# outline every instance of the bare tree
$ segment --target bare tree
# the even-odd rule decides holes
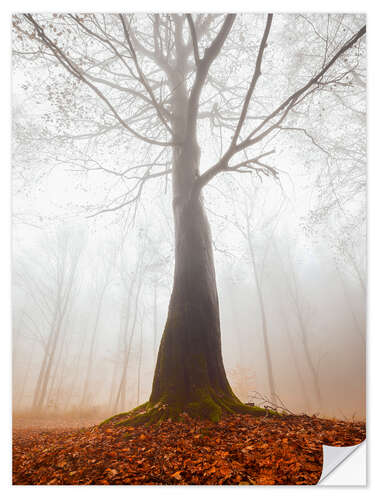
[[[361,340],[365,345],[365,334],[361,326],[354,307],[352,300],[350,296],[349,288],[346,282],[346,279],[344,275],[336,261],[335,262],[335,269],[338,277],[340,285],[341,285],[344,297],[352,318],[355,329]]]
[[[349,66],[356,66],[357,49],[367,28],[354,26],[346,41],[337,42],[336,35],[322,46],[316,45],[316,57],[307,69],[309,76],[295,78],[294,90],[279,100],[272,84],[272,73],[268,79],[262,74],[264,63],[272,54],[267,48],[272,36],[273,14],[266,15],[261,33],[257,30],[257,49],[250,48],[251,73],[242,82],[236,81],[222,80],[213,73],[212,67],[232,68],[241,51],[241,18],[236,16],[158,14],[141,16],[125,15],[62,14],[50,16],[25,14],[14,18],[14,28],[22,46],[15,52],[22,57],[57,65],[65,70],[70,87],[68,98],[79,88],[95,105],[86,113],[92,124],[88,129],[81,126],[63,127],[58,140],[88,139],[123,131],[127,149],[134,141],[142,141],[147,155],[145,163],[114,171],[101,164],[99,156],[62,160],[87,171],[101,171],[118,178],[120,192],[124,186],[121,181],[129,179],[132,185],[125,193],[121,192],[106,206],[92,215],[118,210],[133,203],[137,205],[145,185],[149,180],[172,175],[173,207],[175,234],[175,266],[173,287],[167,320],[159,350],[151,395],[144,419],[173,415],[183,410],[218,421],[222,412],[257,412],[262,411],[243,405],[233,393],[227,380],[222,359],[219,312],[211,234],[203,203],[202,189],[220,173],[253,173],[257,175],[278,177],[278,169],[263,162],[275,151],[267,146],[294,111],[298,110],[317,94],[342,81],[348,70],[343,68],[342,55],[348,55]],[[200,173],[201,144],[198,133],[198,122],[207,119],[219,126],[221,146],[216,163]],[[57,97],[54,86],[47,90],[66,111],[65,97]],[[262,99],[259,81],[270,91],[271,99]],[[117,402],[122,392],[122,387],[117,394]],[[301,25],[299,35],[305,37]]]
[[[276,394],[277,394],[270,347],[269,333],[269,329],[262,283],[262,278],[267,254],[273,234],[276,228],[281,209],[281,206],[277,206],[274,213],[266,220],[258,215],[255,209],[263,204],[260,193],[259,187],[255,183],[251,183],[245,187],[241,186],[238,192],[242,193],[244,198],[240,208],[233,217],[229,218],[225,217],[225,220],[231,223],[241,235],[245,243],[251,267],[251,272],[254,278],[256,294],[258,300],[261,319],[262,331],[262,336],[266,361],[269,391],[269,397],[276,405]],[[258,261],[254,247],[254,240],[260,233],[266,242],[260,259]]]
[[[144,259],[145,257],[145,236],[141,234],[139,241],[139,249],[137,256],[135,268],[129,275],[126,271],[125,262],[120,266],[121,278],[121,283],[128,299],[123,304],[121,315],[119,337],[120,375],[117,388],[113,402],[113,408],[115,412],[120,408],[125,408],[126,402],[126,387],[128,370],[130,357],[137,327],[139,308],[140,295],[145,277]],[[115,361],[112,382],[112,388],[116,384],[117,372],[118,363]]]
[[[310,345],[310,338],[304,312],[304,296],[298,281],[294,260],[291,256],[288,248],[286,261],[288,262],[285,266],[275,241],[273,241],[275,252],[279,259],[280,264],[294,309],[300,333],[300,337],[308,367],[313,380],[314,391],[319,405],[322,406],[323,401],[322,396],[319,377],[318,366],[313,358]]]
[[[139,348],[138,353],[138,357],[137,378],[137,406],[138,406],[140,402],[141,384],[141,373],[143,357],[143,320],[141,320],[140,331]],[[144,313],[143,316],[144,318]]]
[[[86,375],[82,392],[81,407],[83,408],[89,405],[89,388],[90,384],[94,359],[94,354],[97,338],[99,322],[102,310],[104,297],[107,289],[110,283],[112,269],[114,265],[116,255],[113,249],[110,249],[106,258],[102,258],[99,263],[99,266],[104,266],[103,276],[100,279],[100,272],[94,276],[96,288],[97,302],[94,317],[94,319],[89,346],[89,354]]]
[[[304,377],[300,367],[300,365],[293,338],[290,329],[286,315],[283,309],[281,312],[285,327],[285,330],[287,337],[292,359],[295,367],[298,379],[301,389],[302,398],[304,399],[306,411],[309,413],[311,409],[310,399],[308,394],[309,394],[304,381]]]
[[[59,349],[62,347],[61,342],[69,317],[69,312],[75,291],[77,268],[84,241],[75,234],[69,234],[63,230],[58,230],[44,245],[49,264],[48,268],[43,262],[43,268],[38,268],[34,260],[34,266],[37,270],[37,274],[31,272],[24,266],[17,272],[31,300],[36,314],[34,324],[41,323],[36,328],[44,350],[43,357],[34,391],[33,406],[34,410],[40,410],[45,403],[55,368]]]

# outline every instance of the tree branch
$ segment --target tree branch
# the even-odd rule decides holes
[[[161,69],[169,76],[172,72],[172,68],[169,64],[167,60],[163,55],[161,51],[156,47],[155,53],[145,47],[133,33],[129,23],[126,20],[125,16],[122,14],[123,19],[131,40],[136,50],[137,50],[142,54],[150,59],[155,62],[156,65]]]
[[[247,167],[247,172],[254,170],[260,170],[264,173],[266,171],[277,177],[277,170],[269,166],[264,164],[259,161],[262,158],[271,154],[275,153],[275,149],[261,154],[253,158],[244,161],[233,166],[228,166],[223,159],[200,175],[196,181],[194,191],[197,195],[205,184],[206,185],[214,176],[221,172],[231,171],[244,172],[244,170],[239,170],[243,167]],[[254,167],[251,167],[251,164],[259,165],[262,169],[258,169]]]
[[[205,82],[210,66],[219,53],[230,31],[236,16],[235,14],[228,14],[220,30],[210,46],[205,50],[203,58],[201,58],[197,67],[196,77],[190,93],[187,126],[188,133],[195,137],[196,133],[196,126],[199,104],[199,100],[202,88]]]
[[[194,57],[196,65],[197,66],[198,66],[200,62],[199,51],[197,36],[193,19],[192,18],[191,14],[186,14],[186,16],[189,26],[192,40]]]
[[[266,25],[261,42],[259,48],[254,71],[252,79],[247,93],[244,101],[239,120],[234,134],[231,143],[231,147],[235,146],[248,111],[249,104],[257,83],[258,79],[261,74],[261,67],[264,51],[267,45],[267,41],[271,26],[273,15],[268,13]]]
[[[152,173],[145,172],[147,173],[143,177],[139,179],[139,181],[136,186],[138,186],[138,190],[134,196],[130,199],[126,200],[120,204],[109,208],[105,208],[90,215],[86,218],[91,218],[103,213],[111,212],[116,211],[140,199],[143,189],[144,185],[147,180],[154,178],[165,176],[172,173],[172,169],[169,169],[162,172]]]
[[[123,27],[124,32],[129,48],[130,52],[138,73],[141,82],[148,93],[150,97],[156,111],[160,119],[165,126],[172,135],[173,133],[169,125],[165,119],[164,114],[167,111],[157,101],[153,92],[139,64],[137,56],[129,35],[123,16],[124,15],[119,14],[120,19]]]
[[[314,85],[319,87],[321,79],[324,75],[333,65],[337,60],[341,56],[355,44],[366,32],[366,26],[364,26],[346,42],[320,71],[303,86],[291,95],[285,100],[256,127],[248,136],[244,141],[236,145],[232,142],[227,151],[218,162],[197,178],[194,192],[197,193],[218,173],[228,168],[229,160],[237,153],[245,149],[251,145],[258,143],[283,122],[291,109],[314,90]],[[260,133],[263,127],[280,113],[282,113],[279,119],[264,131]],[[258,135],[254,135],[258,132],[260,132]]]
[[[172,146],[176,144],[173,142],[164,142],[143,136],[127,124],[120,116],[114,107],[101,91],[86,78],[82,72],[68,57],[45,33],[43,29],[34,19],[31,14],[25,14],[24,16],[35,28],[39,38],[44,45],[51,49],[55,56],[60,62],[64,68],[68,70],[71,74],[81,81],[83,81],[107,106],[111,111],[113,115],[127,131],[139,139],[150,144],[161,146]]]
[[[239,151],[252,144],[254,144],[265,137],[269,132],[276,127],[272,126],[264,132],[255,137],[253,136],[262,129],[267,123],[281,112],[286,109],[288,110],[283,117],[283,121],[290,110],[296,103],[299,97],[303,96],[313,85],[317,85],[326,72],[327,72],[340,56],[344,54],[349,49],[366,33],[366,26],[363,26],[356,34],[351,37],[320,71],[303,86],[290,96],[282,103],[258,125],[240,145],[235,148]]]
[[[319,144],[316,141],[312,135],[306,131],[306,129],[299,127],[284,127],[280,126],[276,128],[278,128],[281,130],[290,131],[301,132],[308,137],[313,144],[315,146],[327,155],[330,156],[330,153],[324,148]]]

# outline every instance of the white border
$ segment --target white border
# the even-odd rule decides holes
[[[0,491],[2,498],[23,496],[39,498],[74,496],[81,497],[87,495],[91,498],[109,495],[133,497],[145,495],[165,499],[174,497],[207,496],[218,498],[228,495],[242,496],[257,495],[276,495],[280,498],[300,497],[302,490],[305,497],[330,495],[334,492],[330,488],[298,487],[262,487],[254,492],[245,487],[210,487],[206,486],[188,487],[124,487],[76,487],[12,487],[10,474],[11,444],[10,439],[11,425],[10,399],[11,388],[10,295],[10,117],[10,18],[12,12],[54,12],[65,11],[82,12],[109,11],[188,12],[239,12],[243,11],[260,12],[365,12],[368,16],[368,58],[369,68],[368,87],[371,91],[368,99],[369,121],[369,138],[375,137],[373,120],[374,58],[373,35],[374,1],[320,0],[304,3],[292,0],[251,2],[242,0],[231,0],[227,2],[216,0],[198,1],[194,0],[178,2],[170,0],[138,0],[131,2],[109,0],[103,1],[93,0],[77,1],[68,0],[58,2],[53,0],[22,1],[14,0],[0,5],[0,34],[2,55],[1,92],[1,136],[0,203],[1,238],[0,249],[0,278],[1,329],[0,370],[2,394],[0,472],[1,476]],[[367,377],[368,397],[367,418],[371,418],[373,401],[370,392],[374,385],[370,360],[374,360],[372,336],[373,314],[370,301],[368,301],[368,334]],[[369,139],[369,250],[369,255],[374,254],[374,244],[373,215],[375,207],[371,199],[374,193],[374,176],[371,171],[374,157],[372,144]],[[371,478],[368,478],[368,488],[339,488],[338,494],[351,500],[353,495],[371,495]],[[373,298],[374,274],[374,267],[371,262],[369,268],[369,294]],[[371,431],[368,425],[368,434],[371,439]]]

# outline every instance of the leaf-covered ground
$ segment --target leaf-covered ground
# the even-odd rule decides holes
[[[255,417],[242,415],[229,417],[216,424],[205,421],[195,421],[187,417],[181,422],[164,422],[158,425],[135,427],[122,427],[113,425],[88,427],[83,429],[15,428],[13,436],[13,484],[201,484],[316,484],[320,477],[322,468],[322,444],[334,446],[348,446],[360,443],[365,437],[365,423],[348,422],[303,416],[281,417]]]

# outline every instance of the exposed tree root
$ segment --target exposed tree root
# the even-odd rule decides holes
[[[145,424],[153,424],[168,420],[177,421],[187,415],[193,418],[209,420],[213,422],[219,422],[223,416],[239,413],[256,416],[279,415],[275,411],[255,406],[251,406],[241,403],[235,396],[232,398],[226,398],[214,396],[210,393],[206,393],[195,401],[186,404],[182,406],[174,403],[160,401],[154,404],[147,402],[139,406],[128,412],[115,415],[104,421],[100,425],[110,424],[114,425],[135,426]]]

